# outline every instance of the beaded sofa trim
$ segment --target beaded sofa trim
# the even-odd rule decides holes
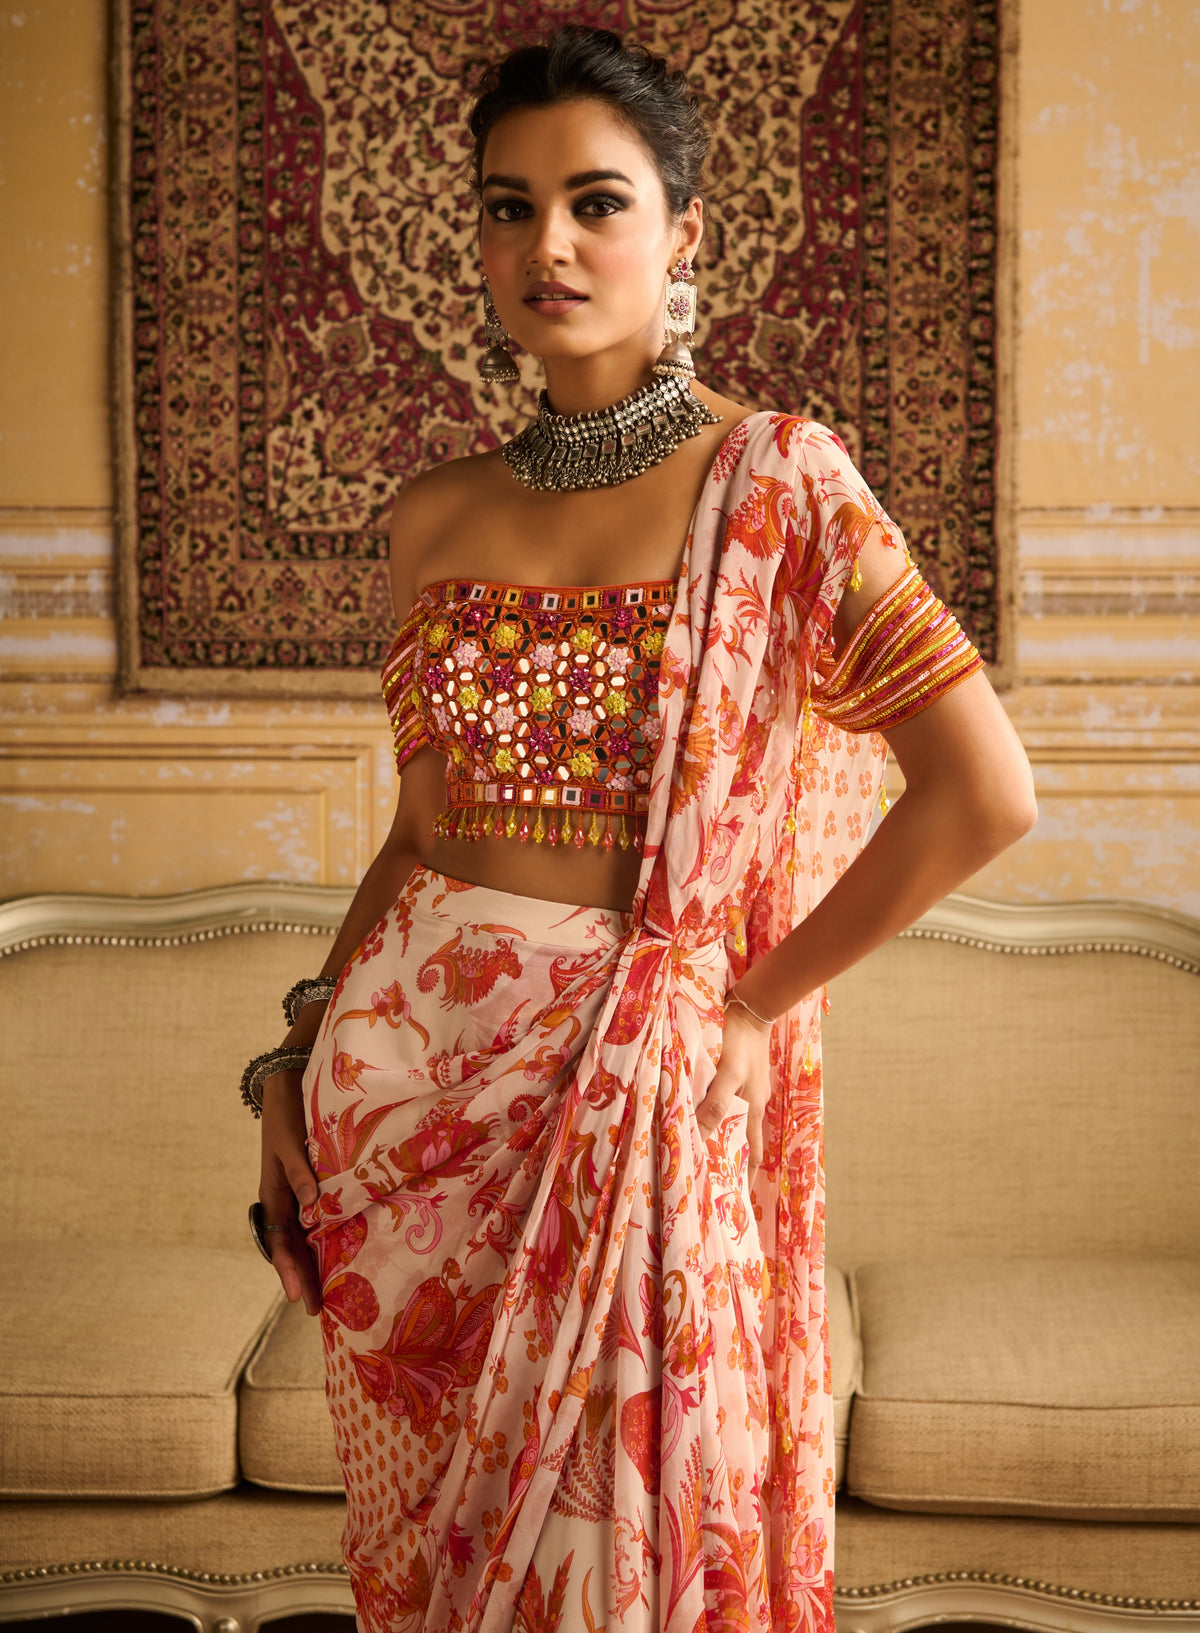
[[[27,896],[0,903],[0,957],[48,946],[163,947],[191,944],[239,934],[271,933],[334,936],[354,894],[349,888],[261,882],[217,887],[163,897],[98,896],[66,893]],[[902,937],[940,940],[1004,954],[1122,953],[1151,959],[1200,977],[1200,921],[1167,909],[1129,901],[1103,900],[1037,904],[1005,904],[953,892],[902,933]]]
[[[1114,1609],[1178,1613],[1200,1611],[1200,1599],[1172,1599],[1105,1594],[1000,1572],[965,1570],[911,1576],[890,1582],[835,1590],[835,1601],[861,1602],[886,1597],[901,1597],[917,1589],[945,1586],[988,1586],[1021,1590],[1039,1596]],[[201,1572],[148,1560],[107,1560],[67,1562],[0,1572],[0,1585],[32,1584],[54,1578],[140,1573],[210,1586],[241,1586],[315,1575],[344,1579],[349,1575],[341,1562],[303,1562],[246,1573]]]

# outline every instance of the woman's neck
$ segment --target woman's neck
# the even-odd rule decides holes
[[[552,409],[556,414],[575,416],[610,407],[652,381],[652,358],[642,356],[637,358],[593,357],[578,359],[556,358],[545,360],[546,388]]]

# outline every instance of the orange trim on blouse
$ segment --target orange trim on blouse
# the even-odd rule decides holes
[[[651,769],[660,732],[657,705],[658,669],[678,590],[675,580],[597,586],[535,586],[449,578],[426,586],[402,624],[383,668],[382,687],[393,729],[398,770],[420,748],[429,744],[447,756],[447,805],[434,824],[438,836],[480,838],[491,833],[541,842],[641,847],[638,819],[648,810]]]
[[[833,725],[855,732],[888,728],[911,718],[972,673],[984,667],[982,659],[957,622],[910,562],[904,574],[870,609],[853,634],[840,660],[827,667],[819,659],[811,691],[811,711]]]

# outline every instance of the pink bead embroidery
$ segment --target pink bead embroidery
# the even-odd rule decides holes
[[[677,593],[676,583],[659,581],[581,588],[519,586],[487,581],[444,580],[427,587],[406,619],[383,669],[383,689],[393,727],[398,769],[422,746],[431,745],[447,756],[447,806],[434,823],[439,836],[476,838],[502,834],[536,842],[641,846],[638,818],[648,809],[650,774],[660,732],[657,703],[658,668]]]

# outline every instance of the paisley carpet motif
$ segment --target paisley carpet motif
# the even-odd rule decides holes
[[[370,695],[394,633],[385,567],[390,500],[406,477],[436,461],[493,447],[527,421],[542,378],[528,356],[517,387],[482,387],[474,369],[483,345],[480,277],[462,117],[471,83],[501,41],[515,42],[560,12],[550,0],[396,0],[364,6],[305,0],[121,0],[117,23],[122,130],[116,355],[121,386],[119,454],[124,683],[157,691]],[[997,541],[997,192],[1002,0],[601,0],[587,0],[570,15],[630,33],[689,69],[716,127],[705,238],[697,261],[699,377],[748,405],[802,413],[831,425],[907,538],[914,557],[989,662],[1000,657],[1003,567]]]

